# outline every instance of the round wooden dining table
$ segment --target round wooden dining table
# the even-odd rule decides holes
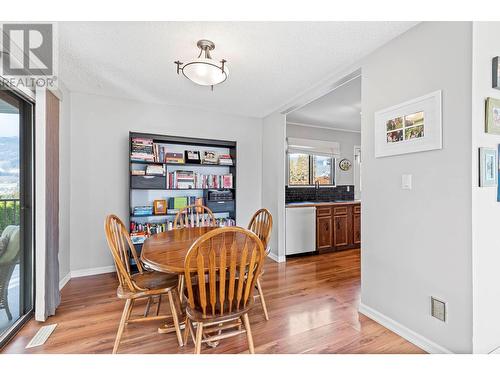
[[[153,235],[144,242],[141,252],[141,259],[144,264],[154,270],[161,272],[179,274],[184,274],[184,261],[187,253],[191,246],[198,238],[212,230],[217,229],[217,227],[196,227],[194,228],[183,228],[164,232]]]

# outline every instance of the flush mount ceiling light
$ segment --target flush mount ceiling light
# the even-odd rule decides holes
[[[213,86],[224,82],[228,76],[228,69],[225,64],[227,61],[223,59],[219,63],[211,59],[210,51],[215,50],[215,44],[211,41],[202,39],[197,42],[197,47],[200,48],[200,52],[197,58],[185,64],[179,61],[175,61],[177,68],[177,74],[181,73],[187,78],[197,84],[205,86],[211,86],[213,91]]]

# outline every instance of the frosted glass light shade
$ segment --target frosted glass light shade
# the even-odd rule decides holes
[[[206,86],[210,86],[218,84],[223,82],[227,79],[228,75],[228,69],[226,65],[224,67],[224,71],[222,71],[221,67],[216,64],[214,60],[206,58],[199,58],[197,59],[185,64],[182,69],[184,76],[197,84]]]

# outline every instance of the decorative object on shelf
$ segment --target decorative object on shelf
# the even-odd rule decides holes
[[[497,165],[497,151],[494,149],[481,147],[479,150],[479,187],[492,187],[497,185],[497,174],[498,170]]]
[[[351,167],[351,161],[348,161],[350,160],[343,158],[345,159],[340,160],[339,164],[339,168],[343,171],[348,171]]]
[[[154,200],[154,205],[153,203],[154,210],[154,214],[157,215],[165,215],[167,212],[167,201],[165,200]]]
[[[376,112],[375,115],[375,157],[382,157],[433,150],[442,148],[442,119],[441,110],[442,102],[440,90],[428,94],[414,99]]]
[[[200,153],[199,151],[186,150],[185,153],[185,159],[186,163],[197,164],[201,164]]]
[[[497,56],[492,59],[492,87],[496,89],[500,89],[500,71],[499,60],[499,56]]]
[[[500,134],[500,99],[488,97],[486,101],[486,127],[485,132],[491,134]]]
[[[211,164],[215,165],[218,164],[218,157],[216,152],[212,151],[204,151],[203,154],[202,160],[202,164]]]
[[[186,63],[183,63],[179,61],[175,61],[177,68],[177,74],[181,73],[187,78],[198,85],[207,86],[211,86],[212,90],[214,85],[220,84],[226,80],[228,76],[228,69],[226,65],[227,60],[223,59],[218,63],[212,59],[210,52],[215,49],[215,44],[209,40],[202,39],[197,42],[197,47],[201,50],[197,58]]]

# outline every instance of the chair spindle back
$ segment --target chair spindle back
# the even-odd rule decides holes
[[[180,210],[175,217],[173,225],[174,229],[178,229],[188,227],[211,227],[216,226],[216,221],[212,211],[208,207],[201,205],[188,205]]]
[[[108,245],[113,257],[118,278],[121,287],[129,289],[132,291],[142,290],[132,281],[129,258],[129,250],[138,268],[139,273],[143,274],[143,268],[141,263],[138,258],[136,250],[132,242],[131,242],[129,234],[123,222],[115,215],[111,214],[106,217],[105,222],[105,232]]]
[[[237,227],[226,227],[213,230],[200,237],[190,248],[185,259],[185,281],[188,294],[188,303],[190,307],[202,313],[204,317],[214,317],[237,311],[246,307],[253,298],[253,293],[257,279],[261,271],[265,257],[263,244],[255,234],[248,230]]]
[[[271,213],[268,209],[262,208],[257,211],[252,217],[248,226],[249,230],[256,234],[263,243],[264,248],[267,254],[270,250],[268,246],[272,231],[273,221]]]

